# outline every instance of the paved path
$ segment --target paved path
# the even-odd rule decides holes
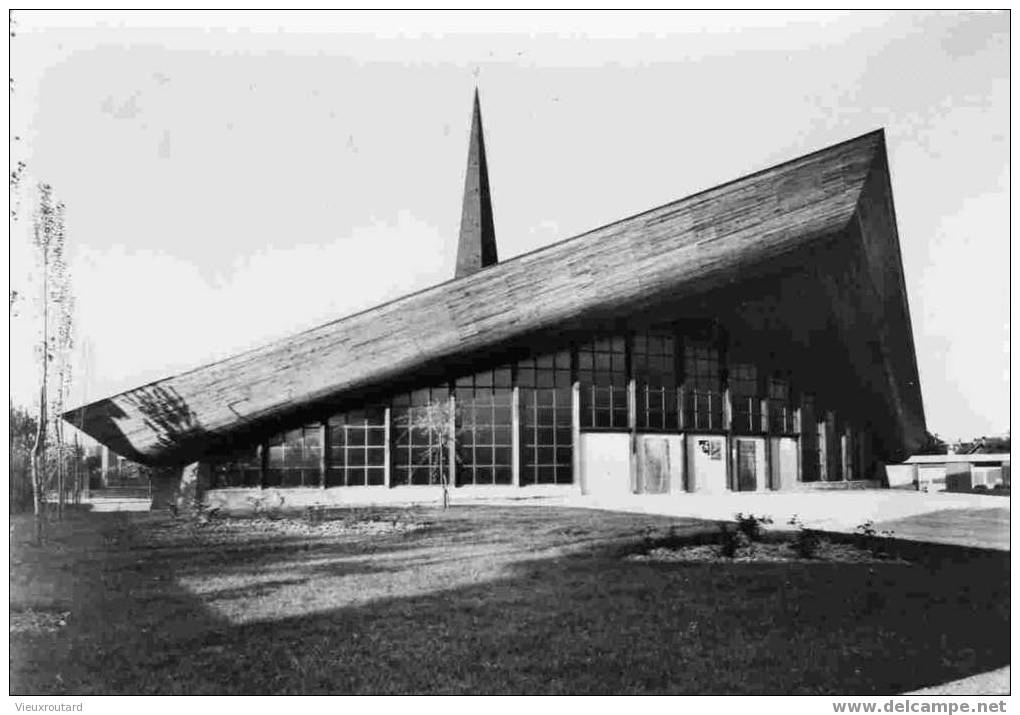
[[[103,496],[94,494],[90,498],[83,502],[91,511],[98,512],[129,511],[127,512],[146,512],[150,511],[151,499],[147,497],[143,498],[139,497]]]
[[[774,521],[773,528],[784,528],[795,514],[805,526],[839,532],[853,532],[858,525],[870,520],[878,530],[892,530],[898,538],[1009,550],[1009,498],[969,494],[929,493],[893,490],[849,490],[803,493],[729,493],[717,495],[682,494],[674,495],[626,495],[609,499],[587,496],[571,497],[563,503],[580,507],[730,521],[737,512],[771,516]]]
[[[935,686],[907,693],[907,695],[949,695],[953,696],[970,695],[1008,695],[1010,691],[1010,665],[1003,668]]]

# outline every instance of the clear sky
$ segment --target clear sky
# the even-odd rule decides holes
[[[1009,429],[1009,22],[1007,13],[824,13],[524,14],[112,13],[16,12],[12,53],[12,159],[28,163],[28,181],[47,181],[65,202],[82,365],[70,403],[92,400],[196,366],[447,279],[453,274],[473,88],[480,89],[499,255],[506,258],[884,126],[928,428],[948,438],[997,433]],[[12,397],[24,404],[33,394],[30,305],[12,321]],[[34,291],[24,221],[12,232],[11,287]]]

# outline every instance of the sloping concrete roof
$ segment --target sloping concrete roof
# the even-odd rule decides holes
[[[876,131],[373,308],[215,363],[144,385],[65,413],[66,419],[118,453],[148,464],[176,464],[193,458],[218,440],[346,393],[410,375],[426,366],[496,347],[511,339],[550,330],[585,315],[608,310],[646,309],[678,297],[734,285],[777,256],[790,256],[850,231],[861,269],[839,289],[853,294],[839,305],[841,325],[854,322],[854,305],[864,305],[879,334],[869,339],[868,354],[856,360],[876,376],[889,414],[884,441],[892,451],[907,453],[921,443],[925,425],[893,212],[883,132]],[[180,339],[187,340],[187,325],[182,323]]]

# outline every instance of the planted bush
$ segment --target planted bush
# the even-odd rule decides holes
[[[855,528],[855,534],[857,538],[857,544],[859,548],[868,550],[873,554],[877,556],[886,554],[887,539],[891,538],[895,532],[888,530],[877,530],[873,522],[869,520],[859,525]]]
[[[322,505],[313,505],[306,507],[305,514],[306,522],[310,525],[317,525],[323,523],[325,516],[325,507]]]
[[[745,515],[742,512],[735,515],[735,519],[737,523],[737,529],[746,536],[749,541],[759,541],[764,530],[764,527],[773,523],[771,517],[764,515],[759,516],[752,513]]]
[[[792,526],[797,530],[794,538],[790,545],[791,547],[800,558],[812,559],[817,557],[821,546],[825,541],[820,531],[807,528],[796,515],[789,520],[788,524]]]
[[[726,524],[721,524],[719,535],[720,554],[727,558],[733,558],[742,550],[751,545],[751,541],[743,531],[738,528],[735,529]]]

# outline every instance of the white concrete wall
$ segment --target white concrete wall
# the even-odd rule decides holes
[[[716,435],[687,433],[686,445],[688,481],[696,492],[720,493],[728,491],[728,446],[726,437]]]
[[[916,487],[916,466],[908,464],[894,464],[890,465],[886,465],[886,471],[889,487],[893,488]]]
[[[631,437],[629,433],[609,432],[585,432],[580,434],[580,465],[583,487],[583,493],[604,496],[624,495],[632,493],[631,474]]]

